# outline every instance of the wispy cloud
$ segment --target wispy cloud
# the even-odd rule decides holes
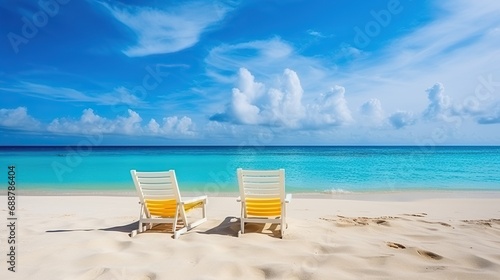
[[[8,88],[0,88],[1,90],[39,98],[49,100],[65,102],[70,102],[93,103],[101,105],[109,105],[124,104],[134,106],[143,105],[143,101],[124,87],[117,87],[112,92],[102,93],[85,93],[81,91],[65,87],[59,87],[27,82],[23,82]]]
[[[496,104],[495,105],[491,110],[485,115],[478,118],[477,122],[480,124],[500,124],[500,103]]]
[[[315,30],[310,29],[306,31],[308,32],[307,33],[312,36],[315,37],[322,38],[326,38],[330,36],[327,36],[320,32]]]
[[[305,91],[304,99],[314,98],[326,88],[331,87],[334,80],[327,77],[331,71],[317,58],[313,58],[302,55],[296,51],[292,44],[283,40],[277,36],[270,39],[252,41],[235,44],[225,44],[212,48],[205,60],[207,67],[207,74],[219,83],[232,84],[236,82],[238,78],[236,74],[241,67],[247,69],[254,75],[264,82],[278,85],[280,79],[279,74],[285,69],[291,69],[300,75],[301,80],[301,84]],[[309,93],[315,93],[310,97]]]
[[[209,2],[203,1],[191,1],[162,8],[158,8],[135,6],[130,6],[102,3],[111,13],[116,19],[131,29],[137,37],[137,42],[133,45],[125,49],[124,52],[127,56],[133,57],[176,52],[193,46],[199,41],[201,34],[222,21],[228,12],[234,9],[234,3],[229,4],[222,1]]]
[[[205,60],[211,70],[224,73],[236,71],[243,66],[251,71],[266,75],[276,69],[283,69],[283,65],[295,63],[291,59],[294,51],[293,47],[289,44],[276,37],[268,40],[262,40],[240,43],[232,45],[224,44],[213,48],[208,55]],[[267,72],[268,67],[272,67]]]
[[[440,1],[435,3],[438,14],[435,19],[392,41],[384,48],[369,53],[365,53],[362,59],[352,61],[348,68],[340,69],[338,77],[340,81],[347,89],[362,93],[360,96],[378,97],[389,109],[393,110],[402,105],[395,102],[393,97],[396,92],[403,91],[412,105],[425,105],[419,93],[431,83],[439,81],[448,88],[449,95],[457,101],[461,98],[466,98],[465,94],[473,94],[473,92],[464,92],[466,88],[476,87],[477,77],[486,74],[497,73],[496,65],[500,63],[500,50],[497,46],[500,42],[500,33],[498,29],[500,25],[500,6],[496,0],[486,0],[479,3],[463,0],[456,1]],[[365,101],[356,99],[356,103]],[[375,41],[379,38],[375,37],[371,41]]]

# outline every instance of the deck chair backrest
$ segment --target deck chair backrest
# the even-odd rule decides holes
[[[174,170],[158,172],[138,172],[132,169],[132,177],[134,180],[135,185],[140,197],[141,202],[148,207],[144,208],[148,215],[169,215],[165,211],[175,213],[175,205],[180,201],[180,194]],[[165,201],[169,201],[172,207],[169,211],[165,207]],[[155,205],[159,205],[160,203],[163,207],[155,207]]]

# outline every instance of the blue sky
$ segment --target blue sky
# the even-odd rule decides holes
[[[96,1],[57,0],[25,1],[8,0],[0,2],[0,145],[76,145],[89,142],[95,145],[467,145],[500,145],[500,8],[500,2],[495,0],[413,1],[409,0],[343,1]]]

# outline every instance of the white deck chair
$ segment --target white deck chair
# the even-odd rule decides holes
[[[142,232],[144,228],[142,224],[149,224],[150,228],[155,224],[166,223],[172,223],[172,227],[175,239],[189,230],[207,221],[206,214],[207,195],[183,200],[180,194],[179,189],[174,170],[158,172],[138,172],[135,170],[131,170],[131,174],[140,199],[141,207],[138,232]],[[187,219],[186,212],[195,208],[202,208],[202,218],[189,224]],[[180,217],[183,223],[181,228],[177,230],[177,224]]]
[[[240,194],[238,199],[241,203],[241,229],[240,233],[243,234],[245,230],[245,222],[260,223],[280,223],[281,237],[283,239],[285,228],[287,228],[286,217],[286,203],[291,202],[291,194],[285,194],[285,176],[284,169],[274,170],[244,170],[238,167],[237,172]]]

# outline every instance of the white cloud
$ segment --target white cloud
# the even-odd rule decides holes
[[[320,92],[327,88],[325,80],[329,80],[325,75],[330,71],[324,66],[323,66],[319,59],[307,57],[299,54],[290,43],[286,42],[278,37],[276,37],[266,40],[259,40],[235,44],[225,44],[212,48],[205,60],[207,67],[207,75],[211,77],[219,83],[233,83],[239,78],[236,76],[230,76],[238,69],[243,68],[247,69],[266,84],[275,82],[276,78],[276,73],[280,73],[284,69],[292,69],[300,75],[301,79],[301,86],[308,92]],[[307,99],[308,95],[303,97]]]
[[[304,94],[299,77],[295,71],[289,69],[285,69],[278,83],[278,87],[270,87],[267,89],[262,83],[256,82],[254,76],[246,69],[243,68],[239,70],[238,78],[238,88],[233,88],[231,102],[226,105],[226,110],[222,113],[213,115],[210,120],[217,121],[225,121],[240,124],[263,125],[277,126],[295,129],[303,129],[342,125],[352,121],[352,117],[345,98],[345,89],[340,86],[335,86],[329,91],[321,95],[313,103],[304,105],[302,98]]]
[[[423,113],[424,119],[431,120],[442,119],[447,112],[450,106],[451,101],[449,96],[444,94],[444,87],[441,83],[437,83],[432,87],[427,89],[428,98],[430,103],[426,109]]]
[[[294,51],[292,46],[276,37],[269,40],[260,40],[247,42],[231,45],[223,44],[212,49],[205,60],[205,62],[215,70],[220,71],[234,71],[234,70],[244,66],[250,69],[260,69],[264,72],[264,65],[272,66],[279,62],[284,63],[290,63],[290,57]],[[282,65],[280,65],[275,67],[283,69]]]
[[[333,77],[350,92],[360,93],[350,97],[349,103],[359,107],[369,98],[375,97],[381,101],[388,112],[406,108],[416,111],[424,111],[429,104],[421,96],[421,91],[438,80],[446,86],[446,94],[457,103],[464,103],[474,92],[475,87],[479,84],[478,77],[494,75],[493,79],[498,80],[498,66],[500,62],[500,38],[498,33],[500,6],[498,1],[493,0],[477,1],[459,0],[455,1],[440,1],[433,3],[435,10],[440,12],[433,19],[408,29],[406,33],[389,41],[382,41],[377,36],[370,38],[373,45],[367,48],[368,52],[362,52],[362,59],[352,59],[344,65],[339,64],[337,70],[328,72],[326,77]],[[386,47],[372,48],[374,44],[379,45],[386,42]],[[396,21],[391,21],[388,28],[392,28]],[[404,10],[398,17],[409,11]],[[347,40],[346,45],[353,44]],[[491,99],[498,99],[498,95]]]
[[[38,130],[40,127],[40,122],[36,120],[28,114],[26,107],[19,107],[14,109],[0,109],[0,126],[10,128],[22,130]]]
[[[489,111],[489,113],[485,114],[482,116],[478,118],[477,122],[480,124],[500,124],[500,103],[496,103]]]
[[[346,62],[365,57],[367,55],[362,50],[354,47],[346,43],[342,43],[339,49],[334,52],[334,56],[333,58],[337,64]]]
[[[220,1],[211,2],[197,1],[164,8],[159,8],[132,6],[123,6],[119,7],[102,3],[109,10],[114,17],[132,30],[137,36],[137,44],[128,48],[123,52],[128,56],[133,57],[176,52],[190,47],[194,45],[199,41],[201,34],[209,28],[222,20],[229,11],[234,8]]]
[[[233,88],[232,93],[231,113],[232,113],[237,121],[246,124],[257,124],[261,123],[260,108],[252,104],[259,101],[258,100],[264,93],[264,88],[263,84],[255,82],[254,76],[246,69],[242,68],[239,72],[238,88]]]
[[[137,106],[144,104],[142,100],[133,94],[129,90],[124,87],[117,87],[110,92],[100,93],[85,93],[71,88],[63,87],[58,87],[46,85],[27,82],[23,82],[18,85],[7,88],[0,88],[1,90],[18,93],[23,95],[30,96],[53,101],[67,101],[74,102],[93,103],[101,105],[112,105],[123,104]]]
[[[141,99],[131,93],[131,91],[124,87],[118,87],[113,90],[113,92],[106,94],[101,95],[98,99],[96,103],[100,103],[104,105],[114,105],[119,104],[136,105],[136,106],[142,103]]]
[[[380,100],[376,98],[373,98],[368,101],[362,104],[360,108],[360,112],[365,118],[367,123],[375,125],[379,125],[383,122],[385,114],[381,104]]]
[[[135,111],[128,109],[128,117],[119,116],[114,119],[108,119],[95,114],[93,110],[89,108],[84,110],[81,117],[77,120],[64,118],[58,118],[53,120],[48,126],[47,130],[54,133],[69,134],[113,134],[136,135],[141,135],[143,131],[142,127],[140,125],[142,118]]]
[[[285,69],[279,83],[279,88],[271,88],[266,91],[265,87],[262,83],[256,82],[254,77],[246,68],[240,68],[238,75],[238,87],[232,89],[232,99],[225,113],[222,113],[225,117],[221,119],[221,115],[212,117],[215,120],[220,120],[229,119],[236,123],[258,125],[258,124],[273,125],[283,125],[287,127],[296,127],[299,121],[305,114],[303,105],[301,103],[303,92],[299,79],[296,73],[289,69]]]
[[[268,92],[270,100],[270,109],[266,115],[270,115],[268,119],[277,124],[282,124],[287,127],[298,127],[302,118],[305,116],[305,110],[302,104],[303,89],[302,88],[297,73],[289,69],[285,69],[282,77],[280,89],[272,88]]]
[[[76,119],[58,118],[53,120],[48,126],[47,130],[54,133],[67,134],[112,134],[136,136],[159,136],[177,138],[195,135],[195,126],[191,119],[185,116],[181,118],[175,116],[163,118],[162,125],[158,124],[155,119],[151,119],[146,126],[142,126],[143,118],[136,112],[129,109],[127,116],[118,116],[113,119],[104,118],[98,115],[90,108],[84,110],[80,118]]]
[[[314,37],[321,38],[327,38],[332,36],[330,36],[324,35],[324,34],[320,32],[315,30],[310,29],[306,31],[308,32],[307,33],[312,36]]]
[[[349,123],[353,120],[345,98],[345,88],[341,86],[336,85],[327,92],[321,95],[315,104],[308,105],[308,120],[305,120],[311,128],[318,128],[328,126],[334,126],[343,125]]]
[[[116,122],[117,128],[116,130],[127,135],[132,135],[138,132],[142,132],[142,129],[140,125],[142,118],[135,111],[128,109],[129,116],[127,117],[118,117]]]
[[[412,112],[402,111],[398,111],[394,113],[389,117],[389,122],[391,123],[394,128],[398,129],[415,124],[416,120],[413,113]]]
[[[154,134],[158,134],[160,131],[160,126],[156,121],[155,119],[151,119],[147,126],[148,130],[150,131]]]
[[[151,119],[147,127],[149,131],[152,135],[167,136],[173,137],[192,136],[196,135],[195,129],[195,125],[191,119],[191,118],[185,116],[181,118],[175,116],[163,118],[163,125],[158,124],[155,119]]]

